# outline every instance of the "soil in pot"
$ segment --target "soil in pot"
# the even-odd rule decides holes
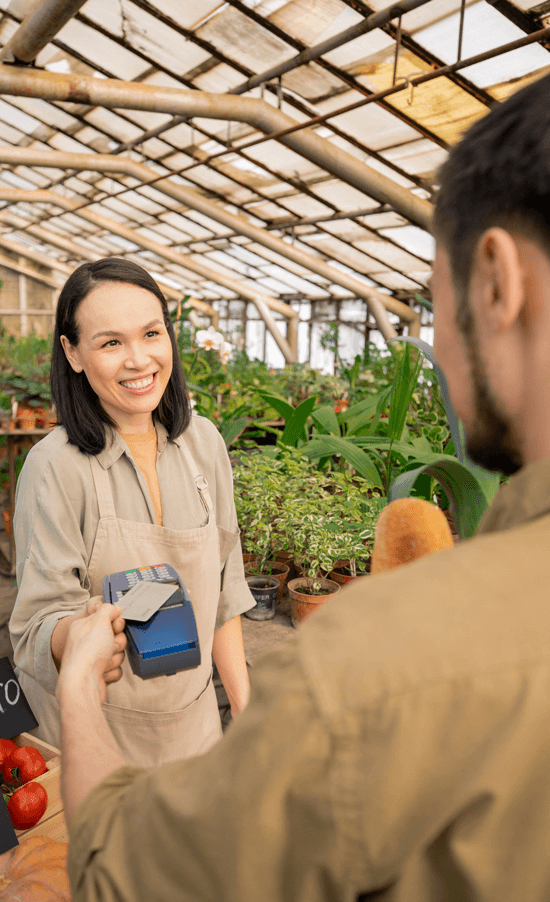
[[[288,588],[291,599],[291,615],[292,623],[295,628],[322,605],[332,598],[340,589],[340,585],[329,579],[321,579],[316,581],[321,585],[321,590],[327,593],[323,595],[314,595],[309,592],[306,578],[302,577],[289,581]]]
[[[249,619],[254,620],[271,620],[275,615],[275,610],[277,594],[279,584],[276,579],[267,578],[259,576],[252,576],[245,579],[256,602],[255,607],[245,612],[245,616]]]

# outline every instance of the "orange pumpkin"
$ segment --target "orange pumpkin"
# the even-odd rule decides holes
[[[428,554],[452,547],[454,543],[448,522],[443,512],[435,505],[421,498],[409,497],[394,500],[381,511],[377,521],[371,565],[371,574],[392,569]]]
[[[55,841],[45,836],[32,836],[21,841],[19,845],[0,855],[0,902],[70,902],[71,898],[69,882],[66,866],[68,843]]]

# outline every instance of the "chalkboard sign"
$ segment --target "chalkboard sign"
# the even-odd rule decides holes
[[[8,657],[0,658],[0,738],[12,739],[19,734],[36,728],[38,723],[24,695]]]
[[[7,805],[0,795],[0,855],[18,845],[19,841],[13,827]]]

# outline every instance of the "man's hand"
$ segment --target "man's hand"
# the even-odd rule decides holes
[[[127,641],[124,631],[124,620],[120,617],[121,607],[96,601],[88,604],[86,615],[74,620],[70,625],[66,639],[56,691],[57,700],[61,703],[61,696],[70,688],[72,692],[79,687],[93,693],[102,706],[106,699],[107,683],[117,681],[122,675],[122,662]]]

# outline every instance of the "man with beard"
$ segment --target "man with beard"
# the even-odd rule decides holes
[[[548,577],[550,534],[550,77],[545,77],[493,109],[452,151],[443,171],[435,218],[437,249],[433,282],[436,354],[446,374],[454,406],[465,427],[471,458],[513,476],[500,492],[473,539],[393,571],[357,582],[309,620],[289,643],[265,656],[254,670],[250,705],[218,745],[200,759],[170,764],[154,772],[127,766],[102,716],[103,674],[116,642],[111,626],[120,610],[106,605],[72,626],[57,688],[63,723],[63,791],[70,832],[69,869],[74,901],[223,902],[383,899],[390,902],[546,902],[550,897],[550,628]]]

